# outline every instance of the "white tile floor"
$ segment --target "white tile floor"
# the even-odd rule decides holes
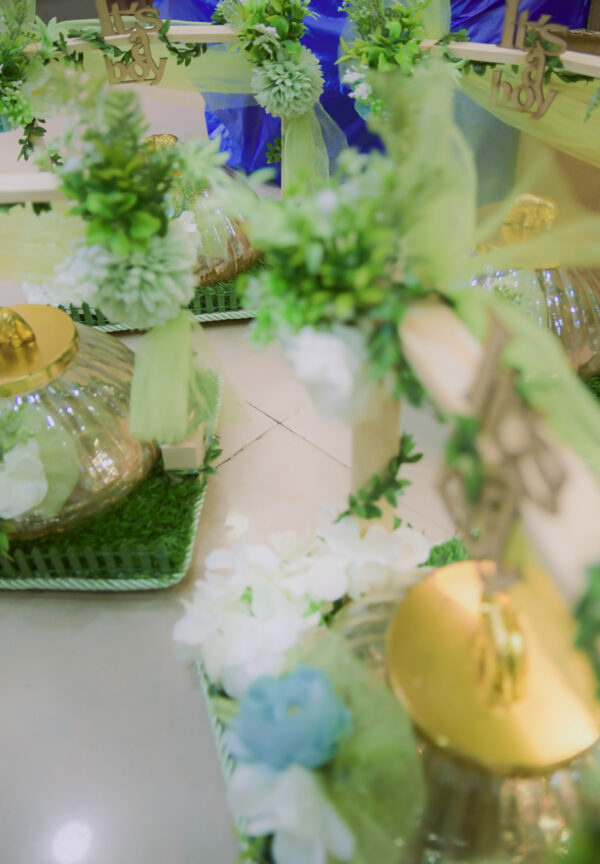
[[[249,518],[248,538],[264,540],[273,529],[302,528],[315,520],[318,504],[340,509],[349,488],[349,428],[321,419],[289,371],[277,345],[260,354],[248,344],[249,324],[212,324],[209,335],[234,386],[246,404],[247,420],[223,429],[223,461],[210,486],[201,520],[194,567],[182,584],[173,590],[146,595],[0,594],[0,691],[3,695],[0,717],[0,861],[12,864],[60,864],[70,861],[86,864],[234,864],[237,852],[225,808],[225,795],[199,686],[193,672],[177,660],[170,631],[180,612],[179,599],[189,593],[207,552],[225,541],[227,516],[241,514]],[[432,490],[440,431],[430,416],[406,410],[406,424],[426,450],[426,458],[412,470],[416,481],[398,512],[435,542],[448,537],[452,529]],[[55,841],[59,830],[70,823],[80,823],[91,831],[89,852],[82,858],[63,857]],[[15,288],[0,287],[2,299],[17,299]]]
[[[348,427],[322,420],[290,372],[277,344],[259,352],[248,343],[248,323],[225,323],[208,327],[211,341],[232,384],[246,405],[246,419],[222,429],[223,456],[218,475],[212,479],[202,516],[194,564],[186,579],[175,589],[143,595],[85,595],[54,593],[0,594],[0,863],[14,864],[233,864],[238,853],[226,810],[225,793],[197,678],[177,657],[170,635],[180,612],[180,603],[201,573],[204,554],[225,541],[227,516],[241,514],[249,518],[248,538],[259,540],[280,527],[301,529],[315,520],[318,504],[340,508],[349,490],[350,438]],[[415,436],[427,457],[410,471],[416,481],[399,507],[399,514],[437,543],[453,531],[434,491],[435,467],[441,452],[440,428],[430,416],[406,409],[404,424]],[[169,120],[153,121],[155,131],[175,131],[198,126],[198,111],[189,119],[189,99],[176,123],[176,105]],[[16,133],[0,136],[0,170],[13,170],[16,150]],[[21,298],[18,284],[0,281],[0,303],[15,303]],[[78,856],[68,837],[83,838]]]

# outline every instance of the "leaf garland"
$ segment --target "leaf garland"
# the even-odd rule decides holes
[[[403,434],[400,440],[398,453],[388,462],[382,474],[374,474],[365,486],[360,489],[356,494],[351,494],[348,499],[348,508],[337,516],[336,523],[348,516],[353,515],[359,518],[368,519],[379,518],[383,515],[378,502],[385,500],[390,506],[395,507],[399,497],[403,494],[406,487],[411,485],[411,481],[398,477],[402,465],[415,463],[421,460],[423,453],[414,453],[416,446],[411,434]]]

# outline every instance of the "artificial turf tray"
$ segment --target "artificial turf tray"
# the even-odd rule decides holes
[[[220,451],[216,449],[217,439],[207,440],[207,455],[204,467],[195,472],[166,472],[160,456],[146,478],[139,483],[128,496],[107,508],[98,515],[66,531],[30,540],[11,540],[9,557],[0,556],[0,590],[134,591],[166,588],[181,581],[191,563],[199,519],[205,498],[208,476],[214,472],[209,463]],[[214,414],[218,417],[220,409],[220,390]]]
[[[254,312],[243,309],[240,295],[236,287],[237,278],[230,281],[218,283],[214,285],[197,288],[194,298],[189,306],[196,319],[201,322],[234,319],[250,318],[254,317]],[[111,322],[101,311],[84,303],[82,306],[70,305],[61,307],[68,313],[75,322],[92,326],[103,332],[122,332],[132,330],[130,326],[125,323]]]

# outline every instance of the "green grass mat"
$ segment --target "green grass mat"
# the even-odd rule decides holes
[[[181,577],[187,568],[199,513],[207,482],[205,473],[166,473],[159,458],[148,476],[125,498],[109,507],[98,515],[64,532],[31,540],[11,540],[10,559],[0,559],[0,580],[23,579],[49,580],[73,577],[79,580],[94,579],[147,579],[177,581],[174,575]]]

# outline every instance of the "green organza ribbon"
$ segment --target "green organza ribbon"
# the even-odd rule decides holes
[[[133,434],[142,440],[152,440],[172,444],[177,443],[186,437],[189,426],[189,400],[192,373],[191,332],[192,322],[189,312],[182,310],[176,317],[146,333],[140,340],[136,350],[130,405],[130,427]]]

